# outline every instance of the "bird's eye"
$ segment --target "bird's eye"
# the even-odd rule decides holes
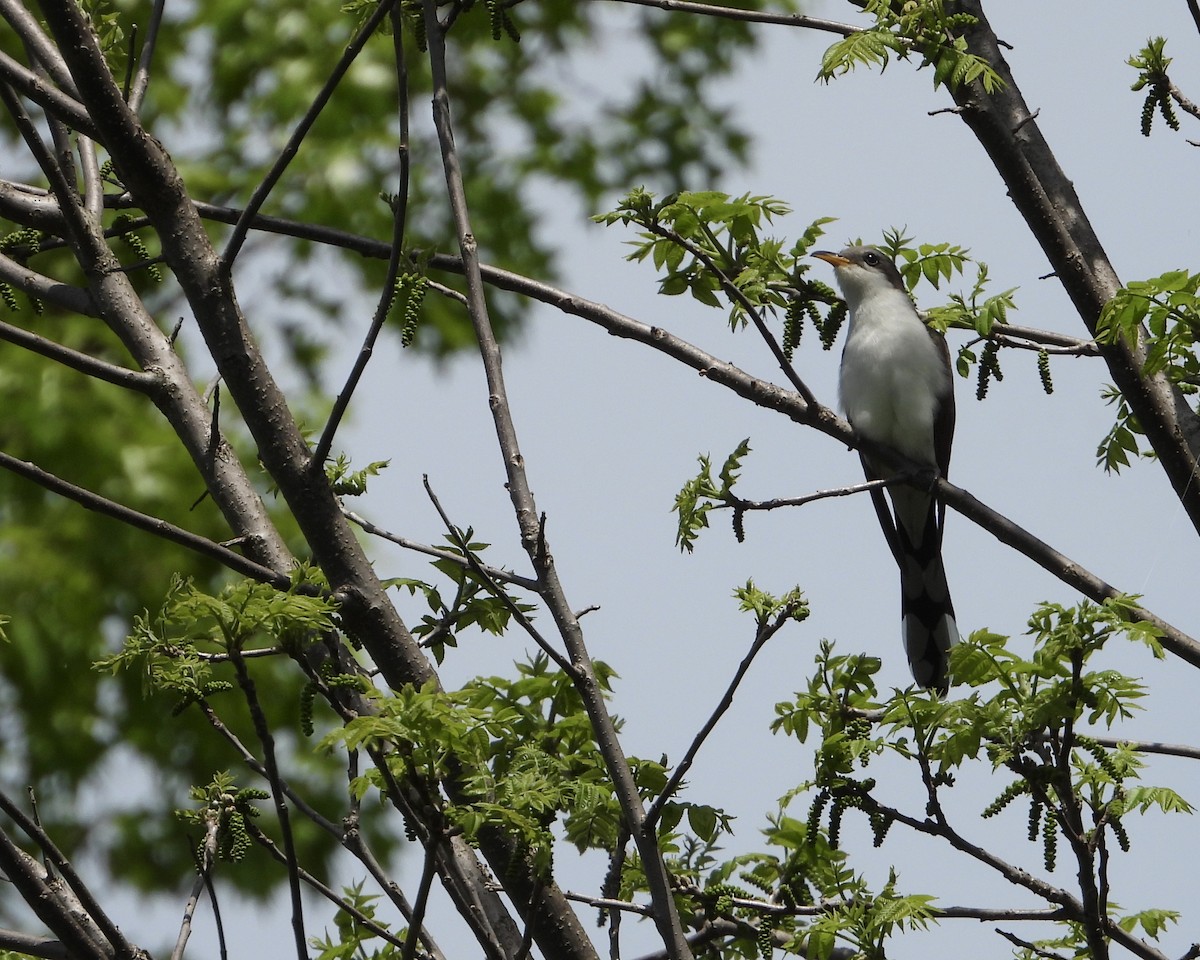
[[[879,265],[881,261],[880,255],[872,251],[865,253],[863,259],[866,264],[873,267]]]

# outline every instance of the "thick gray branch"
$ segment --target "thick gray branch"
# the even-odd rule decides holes
[[[961,0],[958,7],[978,20],[963,33],[969,49],[995,68],[1004,82],[1004,88],[988,95],[979,81],[959,87],[954,93],[959,114],[985,149],[1007,187],[1008,193],[1045,253],[1089,332],[1095,335],[1102,308],[1122,286],[1072,184],[1042,134],[1013,77],[979,0]],[[1183,395],[1161,375],[1147,376],[1142,373],[1145,356],[1142,346],[1121,341],[1101,348],[1115,383],[1126,397],[1194,527],[1200,533],[1200,422]]]

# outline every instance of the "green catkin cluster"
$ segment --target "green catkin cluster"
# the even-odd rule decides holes
[[[978,365],[978,381],[976,394],[977,400],[981,401],[986,398],[991,378],[1003,382],[1003,375],[998,360],[999,344],[995,341],[988,341],[981,353]]]
[[[822,789],[816,796],[810,809],[807,821],[807,836],[810,843],[814,841],[818,835],[821,821],[825,808],[830,799],[830,793],[828,789]]]
[[[1088,736],[1076,734],[1075,739],[1076,745],[1081,749],[1087,752],[1100,768],[1117,783],[1122,782],[1124,778],[1108,751],[1095,740]]]
[[[151,262],[153,259],[143,239],[129,228],[134,219],[126,213],[117,217],[113,223],[113,228],[118,231],[119,238],[134,254],[140,262],[144,262],[148,274],[154,282],[161,282],[163,276],[156,263]]]
[[[1049,358],[1049,354],[1047,350],[1043,348],[1038,353],[1037,365],[1039,374],[1044,392],[1048,395],[1053,393],[1054,387],[1051,375]]]
[[[773,939],[773,927],[766,917],[759,924],[756,941],[758,952],[761,960],[772,960],[774,946]]]
[[[1177,132],[1180,128],[1179,121],[1174,109],[1167,84],[1163,83],[1155,83],[1150,86],[1142,108],[1141,119],[1141,131],[1143,135],[1149,138],[1156,108],[1161,114],[1164,120],[1171,129]]]
[[[1028,783],[1022,779],[1012,783],[981,813],[981,817],[985,819],[996,816],[1014,800],[1029,791]]]
[[[312,737],[314,732],[313,716],[315,697],[317,690],[317,684],[310,679],[301,690],[299,705],[299,716],[301,731],[306,738]]]
[[[420,310],[429,285],[429,279],[420,273],[406,273],[396,276],[393,297],[390,309],[394,313],[398,311],[401,328],[401,342],[404,347],[410,346],[415,338],[420,317]]]
[[[414,37],[419,51],[425,53],[428,49],[428,40],[422,8],[420,0],[405,0],[402,4],[402,10],[408,17],[413,30]]]
[[[29,257],[40,251],[42,239],[42,235],[39,231],[29,228],[20,228],[0,237],[0,250],[22,265],[26,263]],[[0,298],[10,312],[20,312],[20,305],[14,289],[8,283],[0,283]],[[42,303],[31,296],[29,299],[35,313],[40,315],[42,311]]]
[[[872,811],[869,815],[869,820],[873,835],[873,846],[877,848],[881,847],[894,821],[892,818],[878,811]]]
[[[845,807],[840,798],[834,800],[831,806],[829,818],[828,837],[830,846],[834,849],[839,849],[840,845],[840,833],[843,815]]]
[[[798,299],[791,299],[788,303],[785,313],[783,328],[782,350],[787,361],[791,362],[802,337],[803,331],[804,316],[808,308],[815,309],[811,302],[803,304]]]
[[[1117,839],[1122,852],[1128,853],[1130,849],[1130,841],[1120,817],[1110,813],[1110,818],[1109,822],[1112,830]]]
[[[705,893],[715,897],[713,905],[714,914],[719,916],[728,914],[732,910],[734,897],[742,893],[738,888],[730,884],[715,884],[705,889]]]
[[[242,860],[251,845],[251,839],[247,830],[244,815],[235,809],[225,819],[224,828],[220,838],[219,853],[220,859],[236,862]]]
[[[1057,849],[1057,823],[1052,809],[1046,807],[1042,829],[1044,860],[1044,864],[1047,871],[1051,872],[1055,869]]]
[[[233,684],[227,681],[219,680],[211,680],[203,685],[199,690],[190,692],[174,705],[171,711],[171,716],[178,716],[193,704],[207,699],[213,696],[233,689]]]
[[[802,875],[794,873],[780,883],[778,891],[779,899],[786,905],[793,908],[797,906],[811,906],[814,902],[813,891]]]
[[[831,307],[824,322],[818,328],[822,346],[824,350],[830,350],[847,316],[848,308],[844,301],[840,301]]]
[[[1032,797],[1028,820],[1028,830],[1027,835],[1030,842],[1036,841],[1042,820],[1042,803],[1040,799],[1036,797]]]
[[[514,43],[520,43],[520,34],[508,14],[507,4],[499,0],[485,0],[490,20],[493,40],[498,41],[506,34]]]

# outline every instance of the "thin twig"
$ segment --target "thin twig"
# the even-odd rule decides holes
[[[751,647],[743,658],[720,701],[696,736],[664,787],[647,810],[646,817],[647,829],[653,829],[665,805],[675,793],[692,766],[699,751],[718,722],[731,706],[738,688],[757,655],[765,645],[792,617],[801,602],[797,601],[786,606],[773,621],[762,623],[759,627]]]
[[[37,19],[17,0],[0,0],[0,17],[7,21],[31,55],[46,71],[57,86],[69,96],[78,99],[78,92],[73,79],[58,49],[42,29]]]
[[[582,894],[564,890],[564,896],[569,900],[580,903],[603,910],[625,912],[647,917],[651,916],[654,908],[649,904],[643,904],[611,898],[601,897],[596,897],[590,894]]]
[[[433,546],[414,541],[386,530],[367,520],[355,512],[343,506],[342,511],[344,516],[368,534],[388,541],[408,550],[453,563],[465,569],[470,569],[473,565],[468,558],[447,549]],[[535,579],[517,574],[500,568],[480,563],[476,557],[475,562],[491,579],[537,592],[539,585]]]
[[[811,405],[818,406],[817,398],[799,376],[785,354],[777,339],[770,330],[760,310],[733,281],[716,261],[705,251],[692,241],[652,222],[648,227],[649,231],[682,247],[698,260],[716,277],[729,300],[742,308],[768,347],[784,375],[804,400]]]
[[[134,370],[104,361],[87,354],[62,345],[25,329],[0,320],[0,340],[8,342],[53,360],[90,377],[149,396],[158,393],[163,385],[154,374]]]
[[[1196,118],[1200,118],[1200,107],[1184,95],[1174,82],[1168,82],[1168,93],[1172,100],[1182,109],[1189,114]]]
[[[566,658],[537,630],[524,612],[488,575],[482,566],[476,561],[468,543],[461,535],[458,529],[451,521],[429,483],[428,476],[424,475],[422,479],[427,494],[446,528],[461,550],[470,570],[491,594],[501,601],[514,619],[567,676],[577,678],[578,672],[571,662]]]
[[[146,35],[138,61],[137,68],[130,85],[128,100],[129,106],[134,113],[139,113],[147,91],[150,77],[150,70],[157,44],[158,36],[165,7],[165,0],[155,0],[146,29]]]
[[[1093,601],[1099,602],[1127,595],[1073,561],[1008,518],[984,504],[969,493],[943,479],[937,479],[938,494],[949,506],[981,527]],[[1194,666],[1200,667],[1200,643],[1140,605],[1128,609],[1135,620],[1151,624],[1161,632],[1160,641],[1164,648]]]
[[[236,638],[229,646],[239,685],[247,702],[255,731],[263,748],[264,764],[284,844],[291,902],[291,917],[297,960],[308,960],[299,874],[300,868],[284,790],[275,752],[274,739],[258,698],[254,681],[240,655],[239,642]]]
[[[1126,747],[1136,752],[1179,757],[1189,759],[1200,760],[1200,747],[1190,745],[1165,743],[1150,741],[1139,741],[1122,738],[1103,736],[1088,735],[1103,746],[1113,749],[1121,747]]]
[[[390,254],[381,291],[372,320],[345,384],[336,397],[314,453],[310,468],[316,471],[323,470],[337,430],[349,405],[351,399],[372,356],[374,347],[396,297],[396,283],[399,272],[405,234],[409,186],[409,112],[408,75],[402,33],[403,19],[394,3],[390,10],[393,33],[399,121],[399,189],[393,207],[393,229]]]
[[[401,956],[401,960],[413,960],[419,936],[424,926],[424,919],[432,886],[433,879],[436,874],[436,850],[441,841],[439,837],[432,837],[426,847],[424,864],[407,936]]]
[[[297,153],[302,142],[332,96],[337,86],[396,0],[381,0],[349,43],[329,77],[308,108],[277,158],[252,194],[222,253],[222,264],[225,271],[229,272],[247,237],[253,217],[257,214]]]
[[[54,116],[73,129],[95,139],[96,128],[92,119],[80,102],[47,82],[36,73],[0,51],[0,79],[43,108],[49,116]]]
[[[209,872],[216,857],[219,831],[218,817],[213,813],[207,818],[205,826],[205,837],[197,867],[197,876],[188,899],[185,905],[180,928],[174,948],[170,956],[170,960],[182,960],[186,946],[191,934],[193,917],[201,894],[205,889]]]
[[[657,8],[662,10],[748,22],[798,27],[833,33],[845,36],[860,32],[861,28],[844,23],[796,14],[781,14],[681,0],[610,0],[610,1]]]
[[[198,705],[209,723],[238,753],[246,765],[262,778],[272,783],[271,775],[266,766],[256,758],[231,729],[219,718],[206,701],[200,700]],[[277,772],[273,785],[277,784],[279,789],[296,807],[303,814],[321,829],[339,841],[342,837],[342,830],[335,824],[306,802],[290,785],[291,784]],[[229,660],[234,661],[239,657],[244,660],[251,651],[232,653]]]
[[[1047,960],[1067,960],[1065,955],[1046,950],[1007,931],[996,927],[995,932],[1005,939],[1017,946]]]
[[[404,942],[390,932],[388,928],[374,920],[302,867],[299,867],[299,878],[312,889],[316,891],[367,929],[398,948],[403,948]],[[277,845],[252,822],[247,822],[246,826],[251,838],[281,864],[287,866],[287,857]]]
[[[1052,331],[1033,328],[1007,323],[995,323],[990,330],[994,336],[1014,338],[1019,341],[1027,341],[1040,347],[1054,348],[1048,352],[1066,353],[1083,356],[1101,356],[1100,346],[1092,339],[1081,339]],[[1012,344],[1017,347],[1022,344]]]
[[[817,491],[799,497],[777,498],[761,501],[750,501],[727,493],[728,503],[718,504],[718,509],[727,509],[731,508],[744,511],[769,511],[782,508],[801,506],[824,499],[849,496],[907,483],[912,478],[908,475],[898,475],[891,477]]]
[[[0,467],[25,478],[92,511],[112,518],[133,527],[179,545],[216,561],[241,575],[274,586],[278,589],[289,589],[290,579],[286,572],[273,570],[249,559],[217,543],[162,519],[138,511],[69,482],[32,464],[0,451]]]
[[[362,838],[360,830],[356,827],[352,830],[348,830],[343,840],[343,846],[362,863],[384,893],[398,909],[411,926],[414,913],[414,908],[394,879],[388,876],[370,849]],[[446,955],[432,938],[426,925],[422,924],[419,935],[422,945],[433,960],[446,960]]]

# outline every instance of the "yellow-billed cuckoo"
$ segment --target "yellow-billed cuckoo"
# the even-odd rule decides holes
[[[853,246],[836,253],[821,251],[812,255],[831,264],[849,310],[848,335],[841,359],[839,389],[841,405],[854,430],[870,441],[891,447],[915,463],[932,469],[944,477],[948,472],[955,416],[951,366],[946,340],[923,323],[892,260],[874,247]],[[907,485],[889,487],[891,511],[879,490],[871,493],[886,539],[900,568],[903,634],[908,660],[916,682],[944,693],[948,688],[948,652],[959,636],[941,555],[944,507],[930,491]],[[896,472],[861,456],[866,475],[874,480]]]

